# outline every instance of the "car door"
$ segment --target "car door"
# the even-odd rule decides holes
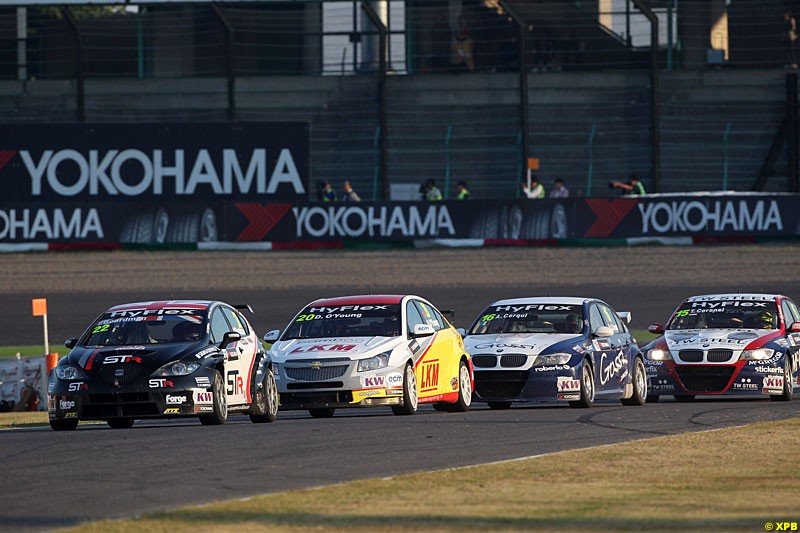
[[[795,303],[790,298],[784,298],[781,305],[784,317],[785,327],[787,334],[787,341],[789,345],[788,351],[792,354],[792,366],[793,382],[797,385],[797,376],[800,369],[800,355],[797,354],[800,350],[800,332],[793,333],[788,330],[794,322],[800,322],[800,311]]]
[[[241,365],[242,358],[236,342],[227,345],[223,350],[225,362],[224,364],[225,374],[222,379],[225,384],[229,405],[245,403],[245,383]],[[222,306],[217,306],[212,309],[210,317],[210,336],[212,343],[219,345],[223,339],[226,332],[233,331],[233,327],[229,323],[222,310]]]
[[[598,303],[599,309],[607,326],[611,328],[614,333],[609,339],[610,349],[605,357],[601,357],[599,379],[601,390],[606,394],[622,393],[626,383],[630,381],[630,366],[633,362],[629,360],[632,341],[629,333],[619,317],[611,307],[603,303]]]
[[[593,334],[600,327],[609,325],[604,318],[599,302],[593,302],[589,304],[589,319],[591,339],[591,349],[594,368],[595,394],[598,395],[604,393],[606,380],[601,379],[603,368],[609,364],[613,352],[611,342],[611,337],[598,337]]]
[[[240,333],[241,339],[232,344],[238,354],[237,367],[244,382],[244,388],[243,393],[245,402],[250,402],[250,380],[254,371],[254,360],[259,350],[258,339],[250,328],[248,322],[239,312],[232,308],[227,306],[222,306],[222,311],[231,327],[231,330]]]

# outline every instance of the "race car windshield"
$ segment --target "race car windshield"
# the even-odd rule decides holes
[[[332,307],[317,306],[310,306],[302,311],[287,330],[281,340],[338,337],[394,337],[400,335],[400,306],[396,304],[377,304],[375,305],[359,305]]]
[[[481,335],[511,333],[560,333],[577,334],[583,331],[584,324],[582,307],[578,306],[554,304],[530,304],[532,305],[502,306],[491,306],[484,310],[469,332],[472,335]]]
[[[113,317],[109,314],[105,314],[92,325],[80,345],[87,346],[111,346],[148,345],[175,342],[189,342],[199,340],[204,330],[204,316],[187,314],[176,316],[170,315],[156,316]],[[191,310],[195,313],[202,312],[197,310]]]
[[[702,329],[775,329],[779,327],[777,310],[775,302],[727,300],[717,300],[713,301],[706,301],[684,302],[674,315],[666,329],[671,330]]]

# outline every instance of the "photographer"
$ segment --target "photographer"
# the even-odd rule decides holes
[[[625,190],[624,195],[635,196],[647,194],[646,193],[645,189],[639,178],[634,175],[631,175],[628,183],[617,181],[609,182],[609,188],[619,188]]]

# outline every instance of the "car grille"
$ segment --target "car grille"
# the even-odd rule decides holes
[[[685,362],[702,362],[703,358],[703,350],[680,350],[679,355],[680,359]]]
[[[288,405],[299,406],[302,408],[310,408],[324,406],[327,404],[334,404],[351,403],[353,399],[351,391],[342,391],[338,392],[306,393],[284,393],[280,395],[280,399],[281,405]]]
[[[500,366],[506,368],[514,368],[523,366],[526,364],[528,357],[525,355],[521,355],[516,354],[512,355],[505,355],[501,356],[500,361]]]
[[[497,357],[493,355],[476,355],[472,357],[473,362],[473,366],[479,368],[494,368],[497,363]]]
[[[337,365],[335,366],[307,367],[300,368],[292,367],[285,367],[286,376],[295,380],[310,382],[326,381],[340,377],[347,371],[349,365]]]
[[[717,350],[709,350],[707,353],[707,362],[726,362],[730,360],[733,354],[732,350],[726,349],[721,349]]]
[[[474,373],[475,381],[475,391],[478,396],[485,399],[509,399],[516,398],[520,395],[528,380],[529,371],[477,371]]]
[[[332,382],[315,382],[293,383],[287,383],[287,389],[296,390],[311,389],[334,388],[341,388],[345,385],[340,381],[334,381]]]
[[[686,366],[676,365],[676,371],[677,375],[686,390],[690,392],[721,392],[726,389],[735,371],[735,366]]]
[[[141,416],[155,416],[160,414],[157,404],[149,402],[149,397],[148,393],[122,393],[118,394],[89,394],[88,401],[84,406],[82,417],[87,418],[110,418],[122,416],[130,417]]]
[[[125,385],[135,383],[143,373],[143,368],[135,364],[109,364],[101,367],[96,375],[97,382],[106,383],[112,383],[116,380],[121,385]],[[114,375],[117,370],[122,370],[119,376]]]
[[[726,362],[730,360],[733,354],[732,350],[728,349],[712,349],[714,350],[709,350],[705,353],[706,361],[712,363],[717,363]],[[695,349],[679,350],[679,357],[683,362],[692,363],[701,362],[703,361],[704,351]]]
[[[322,359],[318,358],[310,359],[294,359],[292,358],[287,361],[287,363],[292,364],[298,364],[321,363],[337,363],[346,362],[350,363],[351,359],[346,357],[341,357],[339,358],[326,358]]]

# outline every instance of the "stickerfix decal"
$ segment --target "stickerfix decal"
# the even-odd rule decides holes
[[[755,373],[764,374],[778,374],[783,371],[780,368],[772,366],[757,366],[752,369]]]
[[[420,367],[420,390],[425,391],[434,389],[438,387],[439,369],[439,363],[437,359],[432,361],[424,362]]]
[[[580,382],[579,380],[564,376],[558,376],[556,385],[558,392],[572,392],[580,390]]]

